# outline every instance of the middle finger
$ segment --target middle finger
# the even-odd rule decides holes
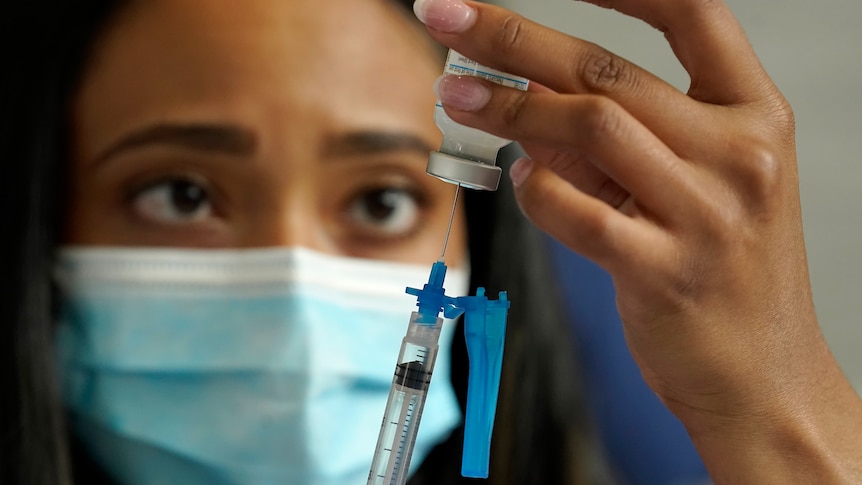
[[[659,219],[670,222],[686,215],[695,197],[693,180],[699,180],[693,172],[698,168],[681,159],[653,133],[619,105],[605,96],[522,92],[469,76],[445,76],[437,85],[437,94],[450,117],[455,121],[530,146],[540,146],[553,151],[559,151],[582,157],[622,187]],[[563,166],[550,168],[571,180],[572,174],[562,173]]]

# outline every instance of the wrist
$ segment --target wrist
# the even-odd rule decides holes
[[[862,401],[846,380],[835,363],[819,374],[821,379],[807,386],[796,388],[792,387],[776,394],[767,404],[747,408],[744,412],[719,414],[691,408],[675,411],[686,426],[715,483],[800,483],[841,484],[862,482],[862,437],[857,433],[862,427]]]

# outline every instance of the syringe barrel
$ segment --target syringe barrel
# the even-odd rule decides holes
[[[401,485],[406,483],[412,454],[438,350],[438,341],[442,325],[443,319],[412,312],[406,335],[403,339],[387,404],[368,480],[368,485]]]

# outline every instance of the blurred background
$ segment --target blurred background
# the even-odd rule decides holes
[[[862,122],[862,2],[847,0],[800,1],[727,0],[749,37],[762,62],[795,110],[804,227],[815,301],[820,322],[830,346],[857,391],[862,391],[862,326],[857,322],[862,314],[862,193],[855,185],[861,182]],[[560,260],[560,270],[566,290],[577,296],[570,306],[597,418],[611,460],[621,467],[624,481],[635,484],[680,484],[703,483],[704,472],[680,425],[665,412],[644,385],[626,352],[613,308],[612,285],[598,268],[551,245]],[[685,92],[689,80],[672,55],[661,33],[639,21],[609,10],[570,0],[498,0],[494,1],[543,24],[596,43],[657,74]]]

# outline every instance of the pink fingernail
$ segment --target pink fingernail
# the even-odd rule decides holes
[[[460,0],[416,0],[413,7],[415,15],[425,24],[430,28],[441,32],[452,33],[456,33],[463,32],[470,28],[475,22],[476,16],[476,11]]]
[[[443,75],[436,80],[434,84],[434,91],[438,98],[444,106],[463,111],[476,111],[482,108],[488,103],[491,98],[491,91],[475,77],[471,76]]]
[[[520,158],[512,165],[509,171],[509,175],[514,187],[519,187],[528,178],[534,167],[534,163],[531,159],[525,158]]]

